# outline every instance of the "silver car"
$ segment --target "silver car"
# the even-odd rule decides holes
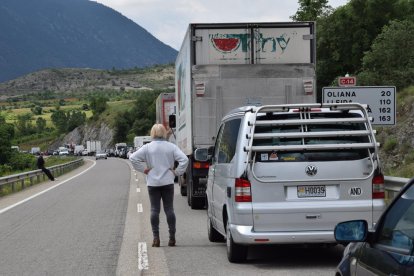
[[[196,156],[199,160],[208,159],[208,153],[212,154],[207,184],[208,234],[210,241],[220,241],[226,239],[228,260],[232,262],[239,262],[246,259],[248,246],[262,244],[336,244],[333,231],[338,222],[346,220],[365,219],[371,229],[384,209],[384,178],[382,174],[378,157],[378,147],[365,106],[358,104],[299,104],[238,108],[223,118],[217,135],[214,151],[203,149],[196,150]]]
[[[101,159],[107,159],[107,153],[105,152],[97,152],[95,155],[96,160]]]

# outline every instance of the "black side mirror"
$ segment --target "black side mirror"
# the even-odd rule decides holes
[[[169,127],[171,128],[175,128],[176,126],[176,118],[175,114],[171,114],[170,116],[169,114]]]

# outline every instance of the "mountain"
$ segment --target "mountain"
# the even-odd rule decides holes
[[[0,0],[0,82],[12,79],[39,70],[47,68],[64,68],[125,69],[171,63],[175,61],[177,51],[157,39],[143,28],[114,10],[98,3],[86,0]]]

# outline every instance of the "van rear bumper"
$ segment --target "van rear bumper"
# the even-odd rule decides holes
[[[289,232],[254,232],[252,226],[245,226],[230,224],[230,229],[233,239],[235,243],[250,245],[267,244],[304,244],[316,244],[337,243],[334,237],[334,231],[311,231]]]

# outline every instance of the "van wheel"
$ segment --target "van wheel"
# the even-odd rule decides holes
[[[229,261],[233,263],[237,263],[244,262],[247,258],[248,248],[247,246],[234,243],[230,230],[229,222],[227,220],[226,232],[226,236],[227,256]]]
[[[224,241],[224,237],[213,227],[211,219],[208,215],[207,217],[207,223],[208,237],[210,242],[222,242]]]

